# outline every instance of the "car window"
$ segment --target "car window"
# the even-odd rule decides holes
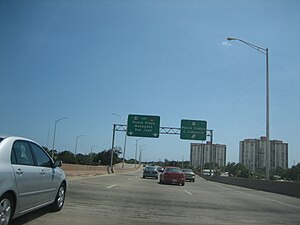
[[[26,165],[34,165],[34,162],[30,147],[29,146],[27,142],[23,141],[15,141],[12,148],[12,153],[11,157],[12,161],[13,164]]]
[[[168,168],[164,171],[168,172],[179,173],[183,172],[178,168]]]
[[[36,159],[37,165],[38,166],[47,167],[51,167],[52,163],[51,159],[50,158],[45,152],[44,150],[37,145],[33,143],[30,143],[30,147],[31,147]]]
[[[145,170],[148,171],[155,171],[157,169],[153,167],[146,167]]]

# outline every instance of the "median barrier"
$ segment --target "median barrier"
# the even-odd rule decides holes
[[[259,190],[291,196],[300,198],[300,183],[293,182],[277,181],[258,180],[254,179],[242,178],[231,177],[213,176],[212,177],[208,176],[205,176],[199,175],[203,178],[207,180],[222,183],[227,184],[244,187]]]
[[[108,166],[98,166],[84,165],[74,164],[70,164],[62,163],[62,168],[65,172],[67,176],[86,176],[101,175],[115,173],[122,173],[131,172],[135,171],[139,169],[139,167],[134,168],[134,165],[126,164],[124,168],[119,164],[114,165],[114,167],[112,168]]]

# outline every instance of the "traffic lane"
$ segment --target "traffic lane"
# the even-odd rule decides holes
[[[142,189],[136,192],[142,194],[133,201],[136,205],[141,205],[136,211],[140,217],[135,219],[140,219],[146,216],[149,221],[154,221],[157,217],[161,223],[168,224],[263,224],[297,224],[299,220],[299,199],[281,195],[232,186],[234,189],[224,186],[211,182],[207,182],[204,180],[198,179],[196,184],[188,183],[183,188],[175,185],[159,185],[159,188],[152,187],[154,183],[147,183],[151,189],[150,196],[146,198],[145,196],[149,194],[147,189]],[[150,206],[145,216],[145,210],[140,208],[146,205]],[[140,199],[146,203],[144,204],[137,199]],[[280,201],[274,200],[280,198]]]
[[[201,203],[212,209],[216,215],[215,219],[220,218],[221,220],[226,217],[229,219],[233,218],[233,224],[289,224],[298,224],[300,217],[300,199],[293,197],[278,194],[259,191],[251,189],[206,181],[202,179],[196,185],[187,187],[187,191],[193,198],[194,203],[198,205],[197,201],[202,195]],[[210,211],[206,211],[204,216],[213,216]]]
[[[199,179],[194,183],[186,183],[186,186],[166,185],[157,184],[157,180],[151,179],[142,179],[140,173],[93,177],[70,181],[67,196],[66,203],[62,211],[58,213],[47,213],[34,217],[31,221],[29,216],[24,223],[20,222],[19,224],[40,224],[45,223],[50,224],[108,224],[207,224],[297,224],[299,220],[299,210],[295,210],[287,213],[282,208],[276,209],[272,204],[266,205],[258,212],[257,205],[266,203],[251,199],[245,194],[230,190],[226,190],[219,185]],[[287,219],[280,219],[286,215]]]
[[[247,196],[251,199],[257,199],[257,201],[269,202],[275,204],[289,208],[298,209],[300,210],[300,203],[299,198],[274,193],[257,190],[235,186],[223,184],[221,183],[211,182],[211,184],[217,187],[223,189],[225,193],[226,191],[232,195],[238,194],[242,194],[244,197],[248,197]]]
[[[201,178],[197,179],[203,181],[196,185],[190,186],[191,190],[196,193],[206,195],[210,195],[209,199],[219,198],[219,195],[215,194],[220,193],[230,199],[234,199],[238,196],[242,196],[244,198],[248,198],[253,199],[257,198],[257,200],[265,201],[274,203],[286,206],[293,208],[300,209],[300,203],[299,198],[284,195],[268,192],[252,189],[231,185],[224,184],[216,182],[206,181]]]
[[[196,183],[188,183],[183,187],[172,185],[163,185],[157,184],[157,181],[149,179],[139,179],[143,182],[137,182],[132,186],[125,183],[113,187],[117,190],[109,195],[111,202],[117,202],[117,208],[112,207],[110,212],[115,212],[114,221],[119,222],[123,220],[130,221],[130,224],[152,223],[177,224],[199,224],[199,220],[203,224],[260,224],[264,220],[266,225],[270,223],[277,224],[291,224],[299,219],[297,208],[289,209],[282,209],[283,204],[279,204],[273,205],[272,202],[268,202],[253,198],[257,191],[249,189],[244,189],[244,194],[233,190],[227,190],[213,183],[198,179]],[[253,196],[246,195],[246,193],[253,192]],[[257,192],[261,194],[268,194],[270,193]],[[111,207],[109,202],[106,207]],[[127,193],[126,197],[121,193]]]
[[[33,213],[19,219],[17,224],[28,224],[35,225],[44,223],[51,224],[106,224],[160,224],[167,216],[168,224],[182,224],[186,220],[176,223],[177,215],[182,214],[181,203],[174,199],[173,195],[177,192],[177,188],[184,190],[179,186],[168,185],[170,190],[163,195],[169,199],[166,201],[161,199],[160,186],[155,179],[141,179],[141,173],[135,174],[127,174],[86,178],[73,180],[69,181],[69,185],[65,205],[62,211],[54,214],[43,211],[42,213]],[[169,207],[171,203],[181,211],[174,213]]]

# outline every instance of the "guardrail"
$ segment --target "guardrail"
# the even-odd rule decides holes
[[[291,182],[277,181],[255,180],[256,179],[241,178],[229,177],[215,176],[209,177],[211,176],[205,176],[199,175],[202,177],[207,180],[217,182],[233,185],[259,190],[291,196],[300,198],[300,183]]]

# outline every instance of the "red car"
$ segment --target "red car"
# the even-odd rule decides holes
[[[184,186],[185,184],[185,176],[181,169],[176,167],[165,167],[164,171],[163,172],[160,176],[160,183],[163,184],[167,183],[174,184],[178,184]]]

